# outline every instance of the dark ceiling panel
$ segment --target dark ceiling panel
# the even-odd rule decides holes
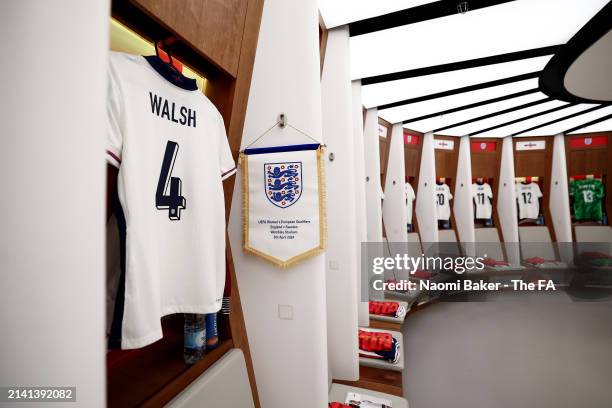
[[[456,14],[458,13],[458,4],[462,2],[459,0],[442,0],[378,16],[350,23],[349,26],[350,36],[358,36],[392,28],[424,21]],[[468,12],[478,9],[497,5],[509,2],[514,0],[471,0],[468,2]]]

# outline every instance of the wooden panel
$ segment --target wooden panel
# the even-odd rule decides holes
[[[400,332],[401,330],[401,325],[400,323],[378,320],[377,320],[370,318],[370,323],[369,327],[371,328],[375,328],[395,331]]]
[[[493,197],[492,203],[494,224],[501,242],[503,242],[503,235],[500,227],[499,218],[497,210],[497,205],[499,186],[499,174],[500,170],[502,145],[503,140],[498,138],[472,138],[470,143],[495,143],[495,150],[475,150],[471,149],[471,165],[473,178],[493,178],[493,183],[491,186]]]
[[[328,35],[328,31],[325,26],[324,21],[320,13],[319,14],[319,45],[320,67],[320,75],[322,76],[323,69],[326,52],[327,43]]]
[[[405,170],[405,176],[410,183],[414,191],[416,197],[418,194],[418,185],[423,138],[423,134],[408,129],[404,129],[404,148]],[[418,223],[416,217],[415,210],[416,212],[416,206],[413,202],[413,232],[419,233]],[[406,143],[407,136],[416,136],[418,139],[418,144],[412,144]]]
[[[358,381],[333,380],[333,382],[361,388],[363,388],[403,397],[403,391],[402,372],[382,369],[370,367],[360,366],[360,376]]]
[[[263,0],[186,0],[173,10],[178,3],[165,0],[113,0],[113,16],[145,38],[152,40],[159,40],[175,34],[180,40],[172,49],[175,56],[207,78],[206,94],[223,116],[231,149],[235,160],[240,146],[263,7]],[[122,361],[118,369],[109,372],[107,383],[109,406],[162,406],[187,386],[232,347],[240,348],[244,352],[255,408],[260,406],[238,287],[229,244],[226,240],[227,256],[227,269],[231,286],[229,323],[226,316],[219,316],[219,326],[222,342],[219,348],[206,355],[203,360],[192,366],[186,366],[182,360],[182,326],[173,328],[175,336],[168,335],[132,359]],[[235,177],[224,182],[226,221],[229,214]]]
[[[381,118],[378,119],[378,124],[383,126],[387,129],[387,133],[385,138],[379,136],[379,145],[380,163],[381,181],[381,185],[384,189],[386,177],[388,162],[389,152],[391,143],[390,142],[392,130],[392,124]]]
[[[566,156],[568,176],[588,174],[603,174],[605,177],[605,191],[606,195],[605,202],[605,208],[609,218],[612,212],[612,132],[606,132],[604,133],[595,133],[566,136]],[[608,137],[608,142],[606,146],[588,147],[570,147],[571,140],[588,136],[596,136],[598,135],[604,135]]]
[[[545,138],[541,137],[529,137],[527,138],[517,138],[513,140],[515,172],[516,177],[536,176],[541,178],[540,187],[543,195],[541,212],[544,218],[544,223],[547,227],[552,241],[556,243],[556,235],[553,227],[550,210],[550,196],[552,164],[552,160],[553,138],[549,137]],[[528,142],[531,141],[546,141],[545,149],[539,150],[529,150],[517,151],[516,146],[518,142]]]
[[[130,0],[194,48],[198,50],[219,67],[234,77],[237,75],[240,52],[248,0],[184,0],[180,2],[173,0]]]

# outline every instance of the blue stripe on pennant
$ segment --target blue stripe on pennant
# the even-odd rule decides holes
[[[315,143],[317,144],[304,144],[283,146],[279,146],[259,148],[250,148],[244,150],[244,154],[249,155],[261,154],[274,153],[286,152],[301,151],[315,150],[319,148],[321,144]]]

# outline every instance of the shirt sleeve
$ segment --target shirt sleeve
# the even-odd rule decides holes
[[[112,56],[109,60],[108,80],[107,99],[107,131],[106,154],[107,162],[115,167],[119,168],[121,164],[123,140],[123,136],[121,127],[122,105],[122,98],[116,74],[113,65]]]
[[[446,186],[446,190],[448,199],[449,200],[453,199],[453,195],[451,193],[450,189],[447,184]]]
[[[223,120],[219,113],[218,128],[218,155],[220,167],[220,171],[221,179],[224,180],[229,177],[233,175],[236,171],[236,167],[229,144],[226,133],[224,125]]]
[[[539,186],[537,183],[534,183],[534,192],[537,198],[539,198],[543,197],[543,195]]]
[[[490,185],[488,183],[486,186],[486,196],[491,199],[493,198],[492,190]]]
[[[519,200],[519,186],[517,182],[515,185],[515,191],[516,199]]]

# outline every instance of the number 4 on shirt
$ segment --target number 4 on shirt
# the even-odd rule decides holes
[[[171,175],[178,151],[179,146],[176,142],[168,141],[165,150],[156,192],[156,206],[158,210],[168,210],[168,216],[170,220],[180,220],[180,210],[186,208],[186,200],[181,194],[181,179],[177,177],[172,177]]]

